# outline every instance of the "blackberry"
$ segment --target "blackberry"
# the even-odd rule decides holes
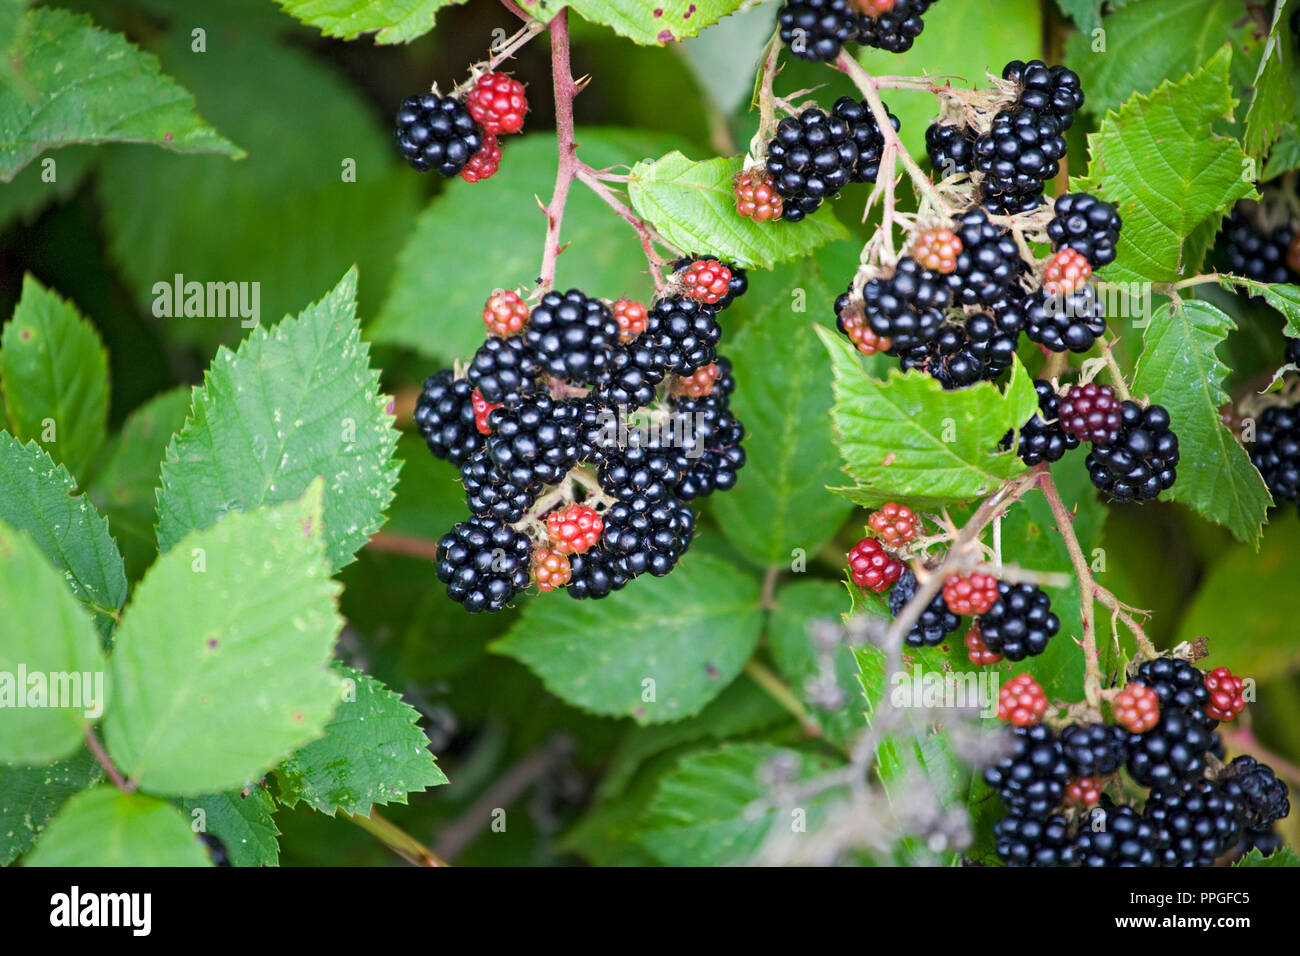
[[[489,452],[501,476],[519,486],[534,484],[553,484],[559,482],[580,460],[580,432],[577,408],[570,404],[556,401],[547,394],[541,394],[522,403],[514,410],[498,409],[491,416],[492,433],[488,441]]]
[[[436,555],[436,574],[447,586],[448,597],[464,605],[472,613],[501,610],[517,593],[528,587],[531,544],[527,536],[501,522],[486,518],[475,518],[458,524],[439,540]]]
[[[1011,744],[1010,751],[996,763],[984,768],[983,775],[985,782],[996,791],[1010,815],[1045,820],[1061,801],[1070,777],[1069,766],[1060,742],[1052,729],[1044,724],[1036,724],[1028,727],[1007,729],[1006,733]]]
[[[617,500],[627,501],[640,496],[652,501],[662,501],[672,496],[681,475],[672,450],[641,444],[632,444],[628,448],[608,456],[605,462],[597,471],[602,490]]]
[[[919,617],[904,639],[909,646],[937,646],[960,627],[960,617],[948,609],[943,593],[938,593]],[[906,569],[891,591],[889,598],[889,611],[895,619],[916,593],[918,584],[914,574]]]
[[[1092,483],[1116,502],[1152,500],[1175,483],[1179,452],[1178,438],[1170,428],[1170,420],[1167,410],[1158,405],[1151,405],[1145,409],[1130,400],[1121,404],[1122,422],[1118,437],[1108,446],[1095,445],[1085,460]]]
[[[815,211],[825,199],[832,198],[853,179],[859,159],[858,147],[850,124],[841,117],[829,115],[818,107],[808,107],[796,117],[782,119],[767,147],[767,169],[772,176],[775,189],[783,198],[782,219],[795,223]]]
[[[1059,421],[1059,398],[1049,382],[1037,379],[1034,384],[1038,397],[1039,411],[1020,430],[1016,454],[1029,466],[1060,460],[1068,450],[1078,447],[1079,440],[1063,431]],[[1004,441],[1004,446],[1009,447],[1010,433]]]
[[[1089,777],[1112,774],[1123,764],[1127,756],[1128,734],[1122,727],[1113,724],[1089,723],[1068,725],[1061,733],[1060,740],[1066,758],[1070,765],[1070,777]]]
[[[520,484],[503,477],[496,467],[487,448],[478,451],[461,466],[461,478],[470,510],[474,515],[509,523],[520,521],[535,502],[540,488],[532,482]]]
[[[1236,857],[1243,856],[1254,849],[1260,850],[1261,854],[1266,857],[1270,856],[1284,845],[1282,838],[1277,832],[1275,827],[1270,825],[1266,827],[1244,829],[1235,852]]]
[[[1061,122],[1063,129],[1067,129],[1073,124],[1075,113],[1083,106],[1085,99],[1080,80],[1077,74],[1063,66],[1048,67],[1042,60],[1023,61],[1015,60],[1007,64],[1002,73],[1003,78],[1019,85],[1017,104],[1054,116]]]
[[[1075,845],[1079,865],[1086,867],[1153,867],[1159,865],[1155,848],[1157,837],[1155,829],[1149,821],[1128,806],[1116,806],[1104,797],[1103,802],[1082,821]],[[1103,814],[1104,825],[1094,831],[1091,818],[1098,814]]]
[[[1143,815],[1154,830],[1154,848],[1159,866],[1209,866],[1237,845],[1242,829],[1242,812],[1240,803],[1229,790],[1214,782],[1203,779],[1184,783],[1170,789],[1152,792],[1146,803]]]
[[[787,0],[778,15],[778,25],[781,39],[796,57],[816,61],[833,60],[853,34],[858,17],[849,7],[853,0]]]
[[[599,300],[590,298],[576,288],[562,294],[555,291],[548,292],[533,310],[522,337],[543,369],[554,377],[579,385],[594,385],[609,365],[619,340],[619,326],[608,306]]]
[[[716,354],[715,347],[721,336],[721,329],[717,321],[715,308],[680,296],[667,296],[656,301],[650,312],[646,336],[650,347],[663,357],[667,370],[680,375],[688,375],[715,360]]]
[[[617,502],[604,513],[603,547],[608,554],[615,556],[618,568],[630,578],[646,573],[656,576],[663,576],[670,572],[689,546],[695,525],[695,514],[690,507],[675,499],[655,500],[643,495],[635,495],[626,500]]]
[[[1014,237],[1005,229],[990,223],[986,210],[974,208],[958,218],[953,229],[963,246],[956,259],[956,270],[945,277],[955,302],[960,305],[993,307],[1014,300],[1017,280],[1026,270]]]
[[[1244,824],[1247,828],[1256,829],[1266,827],[1288,815],[1290,807],[1287,785],[1276,777],[1272,769],[1246,754],[1235,758],[1228,766],[1222,777],[1222,782],[1229,793],[1238,800]]]
[[[984,177],[980,184],[980,194],[989,206],[1005,213],[1019,212],[1037,205],[1043,193],[1044,184],[1056,176],[1060,168],[1059,161],[1068,152],[1061,121],[1052,115],[1026,107],[1015,107],[996,114],[987,134],[976,142],[976,169]]]
[[[1054,352],[1087,352],[1107,329],[1103,305],[1093,285],[1087,285],[1073,293],[1062,296],[1041,289],[1029,296],[1025,312],[1027,336],[1033,341]]]
[[[1116,257],[1117,245],[1123,221],[1115,207],[1087,193],[1073,193],[1057,197],[1054,206],[1054,216],[1046,227],[1054,251],[1070,248],[1082,254],[1095,271],[1113,262]]]
[[[1206,713],[1211,700],[1210,693],[1205,684],[1205,673],[1187,661],[1171,658],[1157,658],[1143,663],[1137,670],[1134,680],[1148,687],[1156,693],[1161,711],[1176,709],[1183,711],[1211,731],[1219,723]]]
[[[1155,790],[1175,787],[1182,782],[1200,777],[1207,767],[1206,756],[1216,737],[1203,723],[1191,714],[1174,707],[1162,710],[1159,720],[1155,727],[1143,733],[1130,735],[1127,767],[1131,776],[1141,785]]]
[[[1050,599],[1046,592],[1033,584],[998,582],[999,598],[988,611],[978,619],[984,643],[989,650],[1001,654],[1012,662],[1043,653],[1050,639],[1060,630],[1059,618],[1050,610]]]
[[[404,99],[397,113],[395,137],[400,153],[412,167],[422,172],[435,169],[447,178],[455,177],[484,146],[484,133],[463,103],[451,97],[441,97],[432,92]]]
[[[943,310],[950,306],[951,298],[943,277],[926,270],[910,256],[899,260],[893,277],[886,279],[878,278],[868,281],[863,291],[864,311],[871,329],[878,337],[891,339],[889,353],[899,355],[923,345],[939,334],[943,321]]]
[[[955,175],[969,173],[974,169],[976,138],[975,132],[966,125],[945,125],[936,121],[927,128],[926,137],[927,152],[932,168],[940,179],[946,179]]]
[[[945,389],[955,389],[971,385],[981,380],[994,380],[1010,366],[1015,355],[1018,334],[1003,329],[993,316],[983,313],[974,313],[966,318],[964,324],[945,324],[934,339],[903,354],[900,365],[905,369],[921,369],[937,379]]]
[[[724,261],[713,255],[700,255],[679,258],[671,263],[671,267],[674,273],[679,273],[696,261],[706,261],[719,262],[727,267],[731,274],[728,292],[715,303],[710,306],[717,312],[721,312],[736,300],[747,292],[749,286],[746,271],[738,266]]]
[[[1120,404],[1112,387],[1090,383],[1086,385],[1070,387],[1060,398],[1058,408],[1061,428],[1068,434],[1080,440],[1104,445],[1113,442],[1118,435],[1122,422]]]
[[[566,589],[570,597],[577,599],[599,599],[623,588],[631,578],[620,565],[618,559],[599,546],[585,553],[570,556],[571,578]]]
[[[634,409],[649,405],[654,399],[657,387],[667,374],[668,354],[644,335],[615,348],[594,392],[595,397],[611,405]]]
[[[466,379],[454,380],[452,370],[442,370],[426,379],[414,413],[414,420],[418,430],[435,457],[449,461],[458,467],[483,445],[484,438],[477,429],[472,399],[473,385]]]
[[[885,141],[874,114],[866,100],[857,100],[843,95],[833,105],[832,114],[848,124],[851,138],[857,146],[858,156],[854,165],[851,178],[855,182],[874,183],[878,177]],[[899,118],[888,112],[887,103],[885,111],[894,132],[900,129]]]
[[[1225,220],[1222,233],[1223,255],[1229,271],[1257,281],[1271,284],[1300,282],[1300,273],[1288,266],[1288,247],[1298,234],[1291,224],[1285,224],[1272,231],[1261,229],[1252,213],[1259,205],[1238,203]]]
[[[1015,815],[1009,815],[994,825],[995,852],[1001,861],[1010,866],[1067,867],[1076,865],[1076,854],[1068,820],[1064,816],[1054,815],[1045,820]]]
[[[685,500],[708,496],[717,490],[728,490],[736,485],[739,472],[746,462],[746,455],[741,445],[745,435],[744,425],[726,409],[726,397],[731,389],[718,393],[729,376],[725,374],[718,381],[713,395],[703,399],[676,400],[673,404],[673,417],[670,428],[675,437],[679,432],[683,438],[677,460],[681,476],[675,490],[677,495]]]
[[[856,38],[862,44],[895,53],[905,52],[911,48],[916,38],[920,36],[924,28],[923,16],[935,0],[896,0],[889,9],[876,15],[866,14],[858,18]]]
[[[536,390],[536,380],[542,371],[532,352],[520,336],[501,338],[493,336],[486,339],[475,353],[466,371],[466,377],[473,388],[478,390],[486,402],[513,408]]]
[[[1261,413],[1257,425],[1254,445],[1250,450],[1251,461],[1260,472],[1271,494],[1277,502],[1300,502],[1300,405],[1288,406],[1270,406]]]

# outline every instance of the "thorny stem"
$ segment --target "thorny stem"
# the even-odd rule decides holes
[[[654,244],[657,237],[647,223],[635,214],[629,205],[620,199],[616,193],[601,181],[602,177],[598,172],[581,162],[575,175],[634,229],[640,241],[645,255],[651,267],[651,273],[658,293],[663,293],[666,287],[661,268],[666,262],[655,251]]]
[[[558,165],[555,185],[550,202],[544,208],[547,218],[547,229],[543,259],[538,284],[541,291],[550,290],[554,283],[556,263],[560,250],[560,232],[569,190],[579,166],[574,135],[573,101],[579,89],[572,76],[570,61],[567,9],[562,9],[552,20],[549,28],[551,35],[553,85],[555,105],[558,152]]]
[[[134,792],[138,786],[134,782],[127,780],[116,766],[95,733],[93,727],[87,727],[85,731],[85,741],[88,748],[96,758],[115,787],[120,791],[128,794]]]
[[[1102,353],[1114,387],[1121,400],[1125,401],[1130,400],[1131,396],[1123,373],[1113,355],[1113,347],[1116,341],[1112,339],[1104,343]]]
[[[344,818],[369,833],[398,855],[413,865],[424,867],[445,867],[449,865],[432,851],[392,822],[379,815],[377,811],[372,811],[369,816],[347,813],[342,814]]]
[[[524,21],[533,21],[532,17],[512,0],[501,0],[502,4],[512,13]]]

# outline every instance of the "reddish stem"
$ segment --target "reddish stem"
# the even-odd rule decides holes
[[[569,35],[566,9],[559,12],[551,22],[549,29],[551,34],[553,85],[555,103],[558,149],[558,165],[555,185],[550,202],[545,207],[548,224],[543,260],[539,280],[539,286],[544,292],[554,285],[557,258],[560,251],[560,233],[569,189],[580,167],[576,152],[574,125],[573,100],[579,90],[571,73]]]
[[[103,768],[110,780],[119,791],[130,794],[135,791],[136,785],[125,778],[118,769],[94,732],[93,727],[86,727],[85,736],[86,745]]]

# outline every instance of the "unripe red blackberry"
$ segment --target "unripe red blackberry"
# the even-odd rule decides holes
[[[873,538],[863,538],[857,542],[848,555],[850,574],[852,579],[859,587],[877,593],[881,593],[887,590],[898,581],[904,570],[903,564],[886,552],[878,541]]]
[[[521,83],[503,73],[487,73],[480,77],[475,86],[466,97],[465,105],[469,112],[487,133],[496,135],[517,133],[522,130],[528,107],[525,88]]]
[[[501,149],[495,136],[486,132],[481,149],[472,156],[460,173],[461,178],[470,183],[488,179],[498,171],[502,155]]]
[[[782,197],[776,190],[770,173],[759,167],[754,167],[741,173],[737,179],[734,189],[738,214],[759,223],[765,222],[781,218],[783,205]]]
[[[483,321],[492,334],[502,337],[507,337],[519,333],[526,324],[529,316],[529,309],[518,293],[513,290],[497,290],[490,295],[483,310]]]
[[[1065,798],[1067,802],[1073,803],[1081,807],[1090,807],[1095,805],[1100,801],[1101,792],[1097,781],[1090,777],[1080,777],[1073,780],[1067,785]]]
[[[890,339],[878,336],[867,322],[860,303],[855,303],[848,292],[837,297],[835,307],[837,328],[849,339],[862,354],[868,355],[888,351],[892,344]]]
[[[1044,691],[1030,674],[1020,674],[1004,684],[1000,687],[997,712],[998,718],[1019,727],[1026,727],[1037,723],[1047,710],[1048,702]]]
[[[1069,387],[1059,399],[1058,414],[1061,429],[1067,434],[1079,440],[1105,445],[1113,442],[1118,435],[1123,422],[1121,404],[1112,387],[1089,383],[1085,385]]]
[[[1044,275],[1043,288],[1053,295],[1067,295],[1083,288],[1092,274],[1092,268],[1083,254],[1071,248],[1065,248],[1054,254],[1047,263]]]
[[[964,645],[968,652],[968,657],[971,663],[976,666],[987,666],[997,663],[1003,659],[1002,655],[989,650],[984,643],[977,623],[975,623],[964,637]]]
[[[531,568],[533,579],[540,592],[547,592],[562,587],[568,584],[572,576],[571,566],[568,558],[558,551],[543,548],[534,552],[531,561]]]
[[[648,322],[648,310],[644,304],[626,297],[621,297],[613,304],[612,311],[619,328],[619,338],[621,342],[626,343],[642,334],[646,329]]]
[[[712,363],[699,369],[690,375],[677,377],[671,388],[675,394],[696,398],[704,398],[712,393],[720,373],[717,363]]]
[[[871,514],[868,520],[869,527],[886,545],[899,546],[910,542],[915,538],[918,522],[915,513],[905,506],[893,502],[889,502]]]
[[[731,270],[717,260],[707,259],[700,259],[687,266],[678,276],[684,295],[692,299],[712,305],[716,304],[730,292]]]
[[[916,238],[911,251],[912,256],[925,268],[937,273],[946,275],[955,272],[957,268],[957,260],[963,249],[962,240],[949,228],[935,228],[921,232]]]
[[[593,508],[580,504],[571,504],[546,515],[546,526],[554,551],[567,555],[584,553],[597,544],[600,540],[604,525],[602,518]]]
[[[999,597],[998,582],[993,576],[979,573],[972,573],[961,575],[953,575],[946,580],[943,587],[944,600],[951,611],[959,615],[970,616],[982,615],[992,607]]]
[[[1206,709],[1208,716],[1220,721],[1232,721],[1245,709],[1245,701],[1242,694],[1244,683],[1241,678],[1235,677],[1227,667],[1219,667],[1207,673],[1204,679],[1205,685],[1210,695],[1210,701]]]
[[[1142,684],[1130,683],[1119,692],[1112,701],[1112,710],[1116,721],[1135,734],[1141,734],[1156,726],[1160,718],[1159,698],[1155,691]]]

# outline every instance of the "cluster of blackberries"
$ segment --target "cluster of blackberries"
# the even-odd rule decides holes
[[[1210,866],[1222,857],[1258,846],[1270,852],[1278,845],[1272,826],[1290,810],[1287,788],[1269,768],[1246,755],[1222,765],[1223,750],[1216,729],[1220,719],[1235,717],[1242,707],[1241,682],[1223,668],[1207,674],[1185,661],[1163,658],[1144,662],[1113,706],[1117,723],[1070,723],[1059,731],[1038,722],[1007,729],[1008,749],[1002,758],[984,769],[984,780],[996,791],[1008,814],[995,826],[996,854],[1006,864],[1024,866]],[[1148,792],[1141,808],[1114,802],[1127,791],[1120,773]],[[1149,698],[1146,707],[1129,710],[1123,696]]]
[[[1255,441],[1249,448],[1252,462],[1259,471],[1276,503],[1300,503],[1300,404],[1268,406],[1260,415],[1256,424]]]
[[[854,42],[896,53],[907,51],[924,29],[923,15],[936,0],[786,0],[777,18],[781,38],[794,55],[808,60],[825,61],[835,59],[845,43]]]
[[[752,191],[760,185],[769,185],[780,198],[780,218],[795,223],[815,211],[826,199],[834,198],[843,187],[852,182],[874,182],[879,173],[885,139],[868,104],[846,96],[838,99],[829,113],[818,107],[806,107],[798,116],[783,118],[766,147],[766,182],[761,184],[751,180],[744,183],[752,200]],[[899,120],[889,113],[889,120],[896,132],[899,127]],[[744,200],[746,195],[737,182],[738,198]]]
[[[1300,231],[1292,221],[1286,219],[1269,227],[1263,221],[1263,207],[1252,201],[1243,201],[1236,205],[1225,220],[1219,240],[1223,266],[1231,273],[1267,284],[1300,283]]]
[[[691,541],[696,517],[686,501],[733,487],[745,459],[741,444],[745,430],[728,407],[735,384],[729,361],[716,352],[721,333],[716,315],[748,288],[744,271],[707,256],[675,261],[668,292],[649,308],[626,298],[610,304],[576,290],[547,292],[531,308],[513,291],[497,291],[489,298],[483,316],[490,334],[463,371],[443,370],[426,379],[414,419],[433,454],[458,466],[472,516],[439,540],[436,569],[450,596],[471,611],[499,611],[532,582],[543,592],[565,586],[573,598],[604,597],[644,572],[661,577],[672,569]]]
[[[488,72],[481,75],[463,98],[455,95],[442,96],[433,91],[404,99],[396,116],[395,137],[401,155],[414,168],[422,172],[436,170],[447,178],[459,175],[469,183],[485,179],[497,173],[501,159],[500,135],[519,133],[522,129],[528,106],[524,86],[506,74]]]

